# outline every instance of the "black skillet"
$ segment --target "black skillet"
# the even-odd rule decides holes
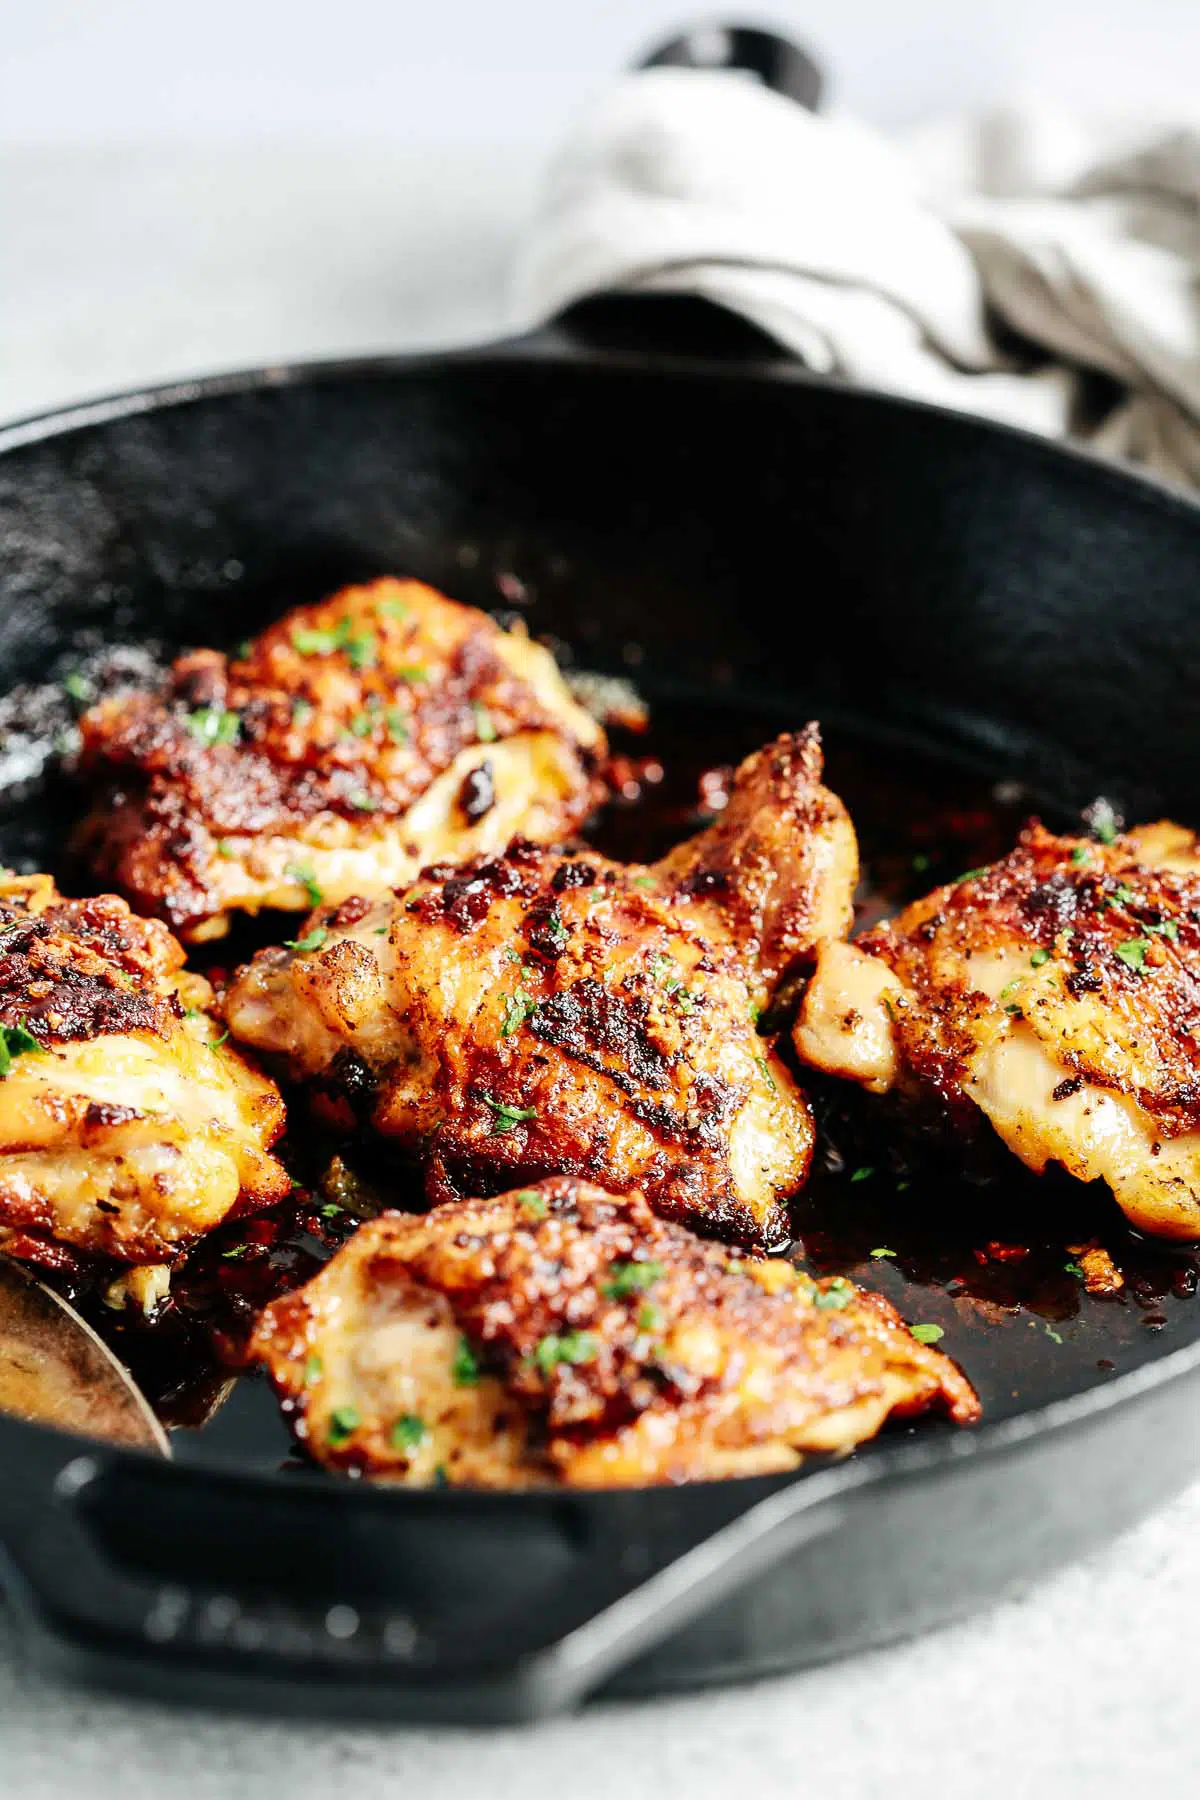
[[[637,330],[702,331],[722,361],[621,348],[631,311],[591,312],[587,345],[569,330],[466,354],[260,371],[106,401],[0,433],[0,687],[62,675],[82,643],[235,641],[289,605],[371,572],[407,570],[481,605],[521,598],[533,629],[567,643],[585,665],[636,674],[660,706],[715,721],[750,710],[768,730],[815,715],[889,759],[915,746],[947,767],[985,769],[1068,813],[1102,790],[1132,815],[1200,819],[1200,742],[1192,726],[1200,647],[1200,508],[1133,477],[1023,435],[756,360],[699,310],[639,311]],[[959,1331],[936,1250],[864,1267],[913,1319],[938,1313],[988,1403],[984,1424],[963,1434],[926,1421],[838,1464],[813,1464],[794,1477],[610,1494],[393,1493],[278,1468],[244,1451],[236,1394],[224,1436],[177,1434],[174,1465],[0,1417],[0,1571],[34,1648],[87,1677],[196,1701],[458,1721],[533,1717],[600,1690],[639,1694],[778,1671],[930,1628],[1106,1540],[1200,1472],[1200,1316],[1185,1263],[1156,1286],[1156,1301],[1019,1306],[1006,1332]],[[57,861],[67,819],[37,787],[0,814],[0,856]],[[900,1243],[909,1196],[873,1198],[870,1229]],[[984,1190],[954,1188],[956,1214],[972,1222]],[[1042,1211],[1067,1203],[1051,1181],[1033,1185]]]

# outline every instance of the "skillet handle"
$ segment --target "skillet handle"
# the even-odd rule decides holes
[[[834,1528],[842,1505],[820,1472],[802,1483],[756,1480],[685,1489],[596,1495],[361,1492],[348,1519],[340,1490],[300,1477],[282,1509],[259,1482],[196,1471],[186,1484],[147,1458],[61,1451],[49,1488],[4,1528],[3,1570],[18,1614],[67,1673],[177,1699],[298,1712],[335,1711],[423,1721],[510,1722],[546,1716],[574,1705],[631,1660],[701,1615],[775,1559]]]
[[[567,307],[553,325],[534,336],[564,339],[574,351],[609,351],[665,354],[731,363],[782,363],[794,360],[775,341],[750,322],[700,296],[653,293],[633,294],[600,293]],[[743,25],[697,22],[656,46],[637,63],[638,68],[668,67],[736,71],[754,77],[772,91],[813,112],[819,111],[826,84],[822,67],[808,50],[778,33]]]

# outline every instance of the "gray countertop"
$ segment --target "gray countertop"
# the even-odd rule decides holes
[[[493,1799],[719,1796],[740,1785],[757,1800],[805,1792],[829,1800],[876,1797],[1115,1796],[1137,1786],[1163,1800],[1196,1792],[1196,1667],[1200,1665],[1200,1487],[1103,1554],[978,1618],[928,1639],[806,1674],[718,1694],[595,1710],[530,1731],[471,1733],[295,1726],[181,1713],[73,1692],[28,1666],[24,1650],[0,1618],[0,1792],[17,1800],[64,1795],[232,1800],[262,1784],[298,1800],[343,1791],[363,1800],[399,1791],[432,1797],[487,1792]],[[0,420],[147,380],[297,356],[459,342],[501,329],[509,248],[533,191],[537,160],[528,150],[412,153],[399,147],[278,145],[247,150],[0,150]]]

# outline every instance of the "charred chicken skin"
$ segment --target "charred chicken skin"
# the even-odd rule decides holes
[[[0,894],[0,1250],[52,1266],[89,1253],[146,1269],[169,1262],[237,1207],[269,1205],[288,1194],[291,1179],[269,1150],[283,1128],[284,1108],[277,1089],[221,1037],[220,1027],[206,1009],[213,999],[207,981],[182,971],[183,950],[160,922],[137,919],[117,896],[64,900],[48,876],[3,877]]]
[[[1144,1231],[1178,1239],[1200,1238],[1200,846],[1193,834],[1164,821],[1104,842],[1053,835],[1036,823],[1027,828],[1010,856],[926,897],[854,943],[825,946],[796,1024],[795,1043],[804,1061],[868,1087],[932,1101],[962,1130],[982,1113],[1011,1150],[1038,1173],[1054,1160],[1081,1181],[1104,1180],[1131,1222]]]
[[[785,1262],[741,1256],[657,1218],[639,1195],[618,1199],[587,1183],[560,1177],[498,1198],[448,1203],[419,1218],[389,1213],[365,1225],[307,1286],[273,1303],[259,1323],[252,1349],[267,1366],[300,1442],[323,1465],[412,1486],[448,1481],[486,1487],[658,1484],[791,1470],[810,1451],[846,1451],[875,1434],[888,1418],[940,1407],[962,1424],[979,1416],[975,1392],[950,1359],[914,1339],[889,1303],[841,1278],[817,1281]]]
[[[596,772],[606,744],[599,726],[569,696],[548,650],[417,582],[383,579],[289,613],[233,658],[204,649],[176,660],[163,691],[123,693],[100,702],[82,719],[81,771],[98,793],[81,842],[98,876],[119,888],[141,913],[159,916],[192,942],[224,934],[233,913],[270,907],[304,912],[321,896],[333,902],[405,883],[427,862],[499,851],[516,831],[538,842],[568,837],[601,797]]]
[[[714,825],[653,867],[621,866],[590,852],[568,855],[516,842],[501,856],[428,870],[398,895],[317,909],[292,947],[262,951],[226,993],[226,1019],[242,1042],[283,1057],[293,1078],[311,1083],[321,1111],[349,1128],[357,1117],[420,1159],[434,1203],[559,1173],[589,1177],[617,1193],[641,1189],[658,1212],[728,1238],[771,1243],[787,1231],[783,1202],[803,1184],[811,1153],[814,1128],[807,1102],[754,1020],[798,962],[849,925],[858,862],[853,830],[841,803],[820,784],[821,754],[815,729],[770,745],[743,764],[726,810]]]

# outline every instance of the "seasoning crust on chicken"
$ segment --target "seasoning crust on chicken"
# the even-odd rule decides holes
[[[1200,1237],[1200,847],[1194,834],[1164,821],[1104,842],[1053,835],[1034,822],[1004,859],[928,896],[854,943],[825,947],[796,1024],[795,1045],[804,1061],[868,1087],[934,1101],[957,1129],[968,1130],[979,1109],[1010,1148],[1036,1172],[1055,1160],[1080,1180],[1104,1179],[1133,1225],[1179,1240]]]
[[[139,920],[117,896],[64,900],[49,876],[3,877],[0,890],[0,1250],[51,1266],[71,1263],[78,1251],[144,1267],[168,1263],[238,1206],[269,1205],[288,1194],[291,1179],[269,1151],[283,1128],[284,1108],[276,1088],[218,1036],[207,981],[182,972],[183,950],[160,922]]]
[[[964,1376],[945,1355],[914,1340],[889,1303],[841,1278],[818,1282],[785,1262],[742,1257],[657,1218],[639,1195],[618,1199],[576,1179],[556,1178],[496,1199],[452,1202],[421,1218],[390,1214],[368,1223],[307,1286],[273,1303],[259,1323],[252,1350],[266,1364],[299,1440],[321,1464],[410,1485],[450,1482],[487,1487],[616,1487],[787,1471],[811,1451],[846,1451],[875,1434],[888,1418],[940,1407],[963,1425],[978,1417],[978,1400]]]
[[[81,770],[97,788],[97,802],[80,840],[98,876],[118,887],[142,913],[158,915],[191,941],[221,936],[234,912],[272,907],[295,911],[404,883],[425,863],[498,851],[516,831],[537,842],[568,838],[597,803],[605,735],[568,693],[548,650],[417,582],[382,579],[289,613],[233,658],[203,649],[177,659],[162,692],[128,692],[100,701],[82,720]]]
[[[398,896],[317,910],[294,947],[262,951],[226,994],[226,1020],[243,1042],[284,1057],[292,1076],[312,1084],[319,1109],[348,1128],[358,1119],[406,1147],[422,1163],[428,1197],[435,1202],[562,1173],[587,1177],[616,1192],[641,1188],[657,1211],[729,1238],[770,1243],[786,1234],[784,1203],[804,1182],[814,1130],[807,1101],[754,1022],[779,985],[824,933],[847,930],[858,864],[853,829],[839,801],[820,785],[820,745],[812,728],[769,746],[742,765],[725,816],[654,868],[617,865],[589,852],[570,856],[515,842],[503,856],[429,870]]]

